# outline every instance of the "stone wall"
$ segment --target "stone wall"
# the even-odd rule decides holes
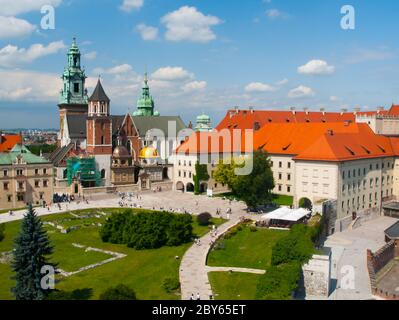
[[[331,255],[321,256],[323,255],[314,255],[308,263],[303,266],[303,273],[305,290],[306,296],[317,297],[328,297],[330,292],[331,272]]]
[[[372,293],[376,296],[378,296],[384,299],[393,300],[399,300],[399,295],[392,294],[387,292],[383,292],[382,290],[378,288],[377,281],[377,273],[383,269],[387,264],[397,257],[399,257],[399,240],[394,241],[392,240],[383,247],[374,253],[370,250],[367,250],[367,266],[370,278]]]

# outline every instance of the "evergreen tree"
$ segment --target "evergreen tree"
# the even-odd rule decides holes
[[[44,300],[49,292],[49,290],[43,289],[41,285],[41,281],[44,275],[41,272],[42,267],[46,265],[52,265],[47,261],[46,256],[50,255],[53,251],[47,234],[43,227],[43,224],[36,214],[31,205],[22,222],[20,233],[15,240],[14,253],[14,260],[12,266],[13,271],[16,273],[14,280],[16,280],[16,285],[12,290],[17,300]]]

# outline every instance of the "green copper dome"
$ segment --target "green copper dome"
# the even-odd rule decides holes
[[[88,100],[87,91],[85,87],[85,82],[86,78],[85,71],[81,67],[81,54],[79,49],[76,43],[75,37],[71,46],[68,52],[67,56],[68,60],[68,64],[65,68],[62,77],[63,83],[63,87],[60,92],[59,103],[62,104],[78,104],[82,105],[87,104]]]
[[[196,123],[195,130],[201,132],[207,132],[212,131],[211,123],[211,119],[210,116],[207,115],[203,113],[203,114],[198,116],[196,119]]]
[[[147,72],[145,75],[144,84],[141,95],[137,102],[137,109],[138,110],[133,113],[134,116],[158,116],[161,114],[157,111],[154,112],[154,110],[155,104],[153,98],[150,94],[150,91],[148,83],[148,79]]]

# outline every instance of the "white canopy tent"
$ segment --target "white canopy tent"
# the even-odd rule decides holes
[[[299,221],[311,213],[309,210],[301,208],[297,209],[292,209],[284,207],[282,207],[270,213],[266,214],[261,217],[264,220],[278,220],[282,221],[295,222]]]

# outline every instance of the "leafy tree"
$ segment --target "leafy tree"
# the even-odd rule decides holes
[[[299,201],[299,207],[302,208],[307,209],[311,211],[313,207],[311,200],[307,198],[301,198]]]
[[[0,224],[0,243],[5,237],[5,224]]]
[[[287,264],[283,264],[278,266],[272,266],[267,269],[265,275],[261,276],[257,288],[256,298],[264,300],[290,300],[292,292],[296,290],[301,274],[301,265],[298,263],[291,263]]]
[[[288,263],[292,262],[296,262],[301,264],[305,263],[312,257],[314,250],[314,245],[311,239],[311,235],[310,231],[308,227],[304,225],[295,225],[287,236],[277,241],[272,250],[272,265],[276,266],[276,265]]]
[[[48,236],[41,221],[37,216],[31,205],[22,222],[21,230],[15,241],[14,252],[14,260],[12,265],[12,269],[16,274],[14,278],[16,281],[16,285],[12,290],[17,300],[42,300],[46,298],[50,291],[42,288],[41,283],[42,276],[41,272],[42,266],[51,265],[46,257],[53,252]]]
[[[223,184],[227,184],[232,191],[238,198],[242,200],[250,207],[254,207],[268,203],[273,199],[272,191],[275,187],[273,174],[271,168],[271,164],[269,159],[267,153],[262,150],[258,150],[252,155],[253,164],[253,168],[250,174],[246,175],[235,175],[235,169],[241,166],[233,161],[229,164],[220,163],[217,168],[214,174],[215,180]]]
[[[135,292],[131,289],[125,285],[121,284],[120,285],[108,289],[100,295],[100,300],[114,300],[112,301],[121,300],[137,300]]]
[[[196,173],[193,177],[194,185],[194,191],[195,195],[199,195],[200,193],[200,183],[204,181],[208,181],[210,177],[208,173],[207,165],[202,164],[202,165],[197,162],[195,166],[195,169]]]
[[[213,216],[210,213],[206,212],[203,213],[202,213],[197,216],[197,220],[198,224],[202,226],[206,226],[209,225],[210,221],[212,217]]]
[[[145,249],[152,249],[159,248],[163,246],[177,246],[191,241],[193,235],[192,218],[190,215],[180,215],[164,212],[155,212],[141,211],[135,214],[132,210],[128,210],[120,214],[113,214],[106,222],[100,231],[100,235],[103,241],[118,244],[126,244],[130,247],[138,250]]]
[[[57,145],[56,144],[52,145],[44,144],[32,145],[28,147],[31,152],[36,155],[40,155],[40,152],[44,153],[42,154],[48,153],[52,153],[57,147]]]

